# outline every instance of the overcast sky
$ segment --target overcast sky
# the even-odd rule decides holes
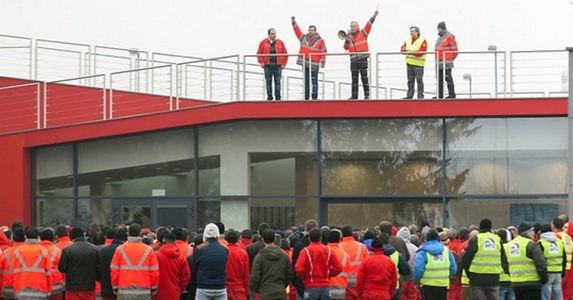
[[[279,38],[283,39],[290,53],[298,51],[298,44],[290,25],[290,16],[294,14],[305,32],[308,25],[314,24],[325,39],[330,53],[343,52],[342,44],[336,37],[337,30],[349,28],[349,21],[356,20],[362,25],[369,19],[378,4],[380,12],[369,39],[371,51],[397,51],[408,35],[408,28],[412,25],[418,25],[433,47],[436,37],[436,26],[439,21],[446,21],[449,30],[456,35],[461,50],[487,50],[487,45],[494,44],[501,50],[536,49],[562,49],[573,44],[573,7],[568,0],[354,0],[326,0],[314,1],[292,0],[285,1],[267,0],[214,0],[210,1],[180,0],[151,1],[147,0],[28,0],[24,1],[0,0],[0,33],[91,44],[206,57],[231,54],[252,54],[270,26],[276,28]]]

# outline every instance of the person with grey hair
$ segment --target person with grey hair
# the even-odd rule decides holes
[[[439,242],[439,233],[433,228],[428,230],[426,237],[426,242],[417,252],[414,268],[414,279],[416,286],[422,285],[421,292],[424,300],[440,300],[447,299],[448,288],[450,280],[456,273],[457,269],[457,265],[453,255],[447,248]]]

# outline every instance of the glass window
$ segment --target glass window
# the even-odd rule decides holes
[[[448,194],[547,194],[551,193],[563,194],[568,192],[568,126],[566,118],[507,118],[503,119],[447,119],[447,149],[448,163],[447,167],[448,187]]]
[[[391,203],[367,203],[356,201],[349,201],[349,203],[329,203],[327,206],[328,224],[332,226],[342,226],[349,225],[356,229],[361,229],[372,228],[379,225],[381,221],[387,221],[400,226],[408,226],[412,224],[417,225],[424,221],[428,221],[433,226],[443,226],[443,207],[442,203],[407,203],[408,199],[403,201]]]
[[[191,129],[185,129],[158,133],[106,139],[78,144],[78,190],[80,196],[153,196],[157,195],[172,196],[188,196],[193,195],[193,134]]]
[[[276,198],[251,198],[250,203],[251,222],[250,223],[251,229],[257,229],[260,223],[267,222],[273,229],[289,229],[293,226],[305,223],[309,219],[317,219],[318,213],[318,202],[316,198],[296,197],[278,197]]]
[[[478,225],[481,220],[486,217],[490,219],[494,228],[504,228],[511,225],[517,226],[523,221],[531,223],[537,222],[541,224],[550,223],[552,219],[560,215],[568,213],[568,201],[566,198],[558,199],[549,199],[545,198],[527,199],[450,199],[449,204],[450,214],[449,225],[458,227],[467,226],[474,224]]]
[[[46,199],[38,198],[36,201],[36,223],[38,226],[51,227],[55,228],[58,225],[62,224],[69,225],[73,225],[74,215],[74,210],[73,199],[69,198],[52,198]]]
[[[207,224],[219,221],[221,221],[221,198],[203,198],[198,200],[197,219],[197,223],[199,228],[204,228]]]
[[[89,225],[93,224],[112,225],[112,203],[111,199],[78,199],[78,210],[77,223],[80,227],[85,229],[89,228]]]
[[[441,177],[442,159],[442,119],[370,119],[368,120],[330,120],[322,122],[322,193],[328,195],[351,195],[436,194],[441,191],[442,183]]]
[[[35,158],[36,162],[35,174],[36,192],[37,196],[64,197],[74,195],[73,190],[73,149],[72,145],[62,145],[37,149]]]
[[[219,172],[208,172],[204,175],[200,174],[200,195],[217,195],[216,186],[220,195],[233,195],[244,196],[252,194],[262,195],[286,193],[288,195],[302,194],[303,195],[315,193],[314,183],[301,181],[312,181],[317,171],[311,158],[316,155],[316,121],[279,120],[271,121],[244,121],[201,127],[199,131],[199,147],[200,161],[207,157],[219,157]],[[272,186],[276,181],[285,179],[289,186],[285,186],[276,191],[272,191],[276,186]],[[284,166],[288,169],[283,172],[275,166]]]

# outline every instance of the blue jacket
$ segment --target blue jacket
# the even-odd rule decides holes
[[[228,249],[217,241],[217,239],[209,239],[197,247],[191,259],[192,273],[197,275],[197,289],[210,289],[217,290],[226,288],[226,268],[228,256]]]
[[[435,256],[440,254],[443,252],[444,246],[437,240],[431,240],[427,242],[419,249],[417,251],[414,268],[414,273],[413,277],[416,284],[420,284],[420,279],[422,278],[426,268],[427,260],[427,252]],[[454,276],[457,271],[457,267],[456,262],[451,251],[448,251],[449,255],[450,265],[450,278]]]
[[[400,275],[404,275],[405,276],[410,274],[411,270],[409,265],[405,259],[402,255],[402,254],[398,253],[399,258],[397,267]],[[391,258],[390,256],[395,252],[396,252],[395,248],[390,244],[386,244],[384,245],[384,249],[383,251],[385,255]]]
[[[102,260],[102,271],[100,276],[101,288],[101,295],[104,297],[114,297],[114,295],[111,283],[110,272],[110,264],[113,256],[116,250],[124,241],[118,239],[114,239],[111,244],[100,249]]]

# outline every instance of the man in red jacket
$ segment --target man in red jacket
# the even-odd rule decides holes
[[[227,296],[228,300],[244,300],[248,298],[250,269],[249,259],[246,251],[240,248],[238,244],[239,235],[237,231],[230,229],[225,236],[225,238],[228,243],[228,251],[229,251],[227,263]]]
[[[181,256],[179,247],[176,244],[176,236],[172,233],[166,233],[163,237],[163,244],[160,249],[156,252],[157,259],[160,271],[159,274],[159,280],[157,292],[152,298],[154,300],[168,300],[179,299],[179,297],[186,289],[191,277],[189,266],[186,259]]]
[[[304,281],[305,291],[305,299],[308,293],[309,298],[317,300],[326,299],[331,299],[330,294],[330,278],[338,275],[343,270],[341,263],[335,254],[327,247],[321,243],[321,238],[322,234],[321,230],[317,228],[312,228],[309,233],[310,244],[302,250],[295,266],[295,272],[297,277]]]
[[[257,52],[259,65],[264,69],[264,73],[266,84],[267,100],[272,101],[273,99],[272,86],[273,78],[275,85],[275,91],[274,95],[276,100],[281,100],[281,82],[282,70],[286,65],[288,61],[288,56],[279,54],[287,54],[287,50],[283,42],[276,37],[276,31],[273,27],[268,30],[268,37],[261,41]]]
[[[360,266],[357,276],[357,291],[360,300],[390,300],[395,293],[397,282],[397,273],[396,266],[392,260],[392,259],[385,255],[383,251],[384,250],[383,243],[380,239],[375,238],[371,244],[372,255],[365,260]]]

